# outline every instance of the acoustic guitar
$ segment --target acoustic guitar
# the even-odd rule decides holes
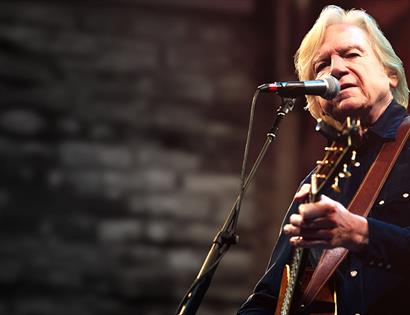
[[[360,142],[361,134],[360,121],[353,120],[348,117],[340,130],[336,130],[323,122],[319,120],[316,130],[320,131],[330,138],[331,145],[324,149],[325,152],[323,160],[317,161],[317,166],[311,178],[311,185],[308,199],[309,203],[319,201],[321,193],[325,187],[333,181],[332,188],[335,192],[340,192],[339,181],[351,175],[348,170],[349,165],[355,161],[356,155],[355,149]],[[307,285],[314,270],[314,266],[310,266],[308,258],[310,250],[298,247],[293,247],[290,263],[286,265],[283,271],[278,301],[274,315],[292,315],[296,314],[319,315],[334,315],[336,308],[336,301],[332,283],[325,285],[310,305],[303,305],[301,302],[301,297]]]

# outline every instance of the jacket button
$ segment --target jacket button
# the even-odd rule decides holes
[[[372,260],[369,262],[369,266],[373,266],[375,262],[373,261],[375,260]]]
[[[381,200],[377,203],[381,206],[385,204],[385,201],[383,200]]]
[[[385,266],[386,270],[392,269],[390,268],[392,267],[391,264],[388,264]]]
[[[357,276],[358,272],[357,270],[351,270],[350,273],[351,277],[353,278]]]
[[[403,198],[408,198],[409,197],[409,193],[403,193],[402,197],[403,195]]]

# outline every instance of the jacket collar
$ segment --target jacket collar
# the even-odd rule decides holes
[[[387,141],[395,139],[396,133],[398,128],[406,115],[408,115],[406,109],[394,100],[393,100],[379,118],[371,127],[369,127],[368,131]]]

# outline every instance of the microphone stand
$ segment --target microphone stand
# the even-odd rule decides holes
[[[294,108],[296,98],[282,98],[282,103],[279,107],[276,113],[272,128],[268,131],[266,140],[248,176],[244,179],[244,167],[246,163],[243,164],[242,175],[241,190],[232,208],[221,229],[216,235],[213,240],[212,245],[204,261],[196,278],[179,304],[176,315],[194,315],[199,307],[202,300],[209,286],[213,276],[224,254],[229,250],[230,246],[238,243],[239,237],[236,232],[240,206],[243,196],[246,191],[267,151],[270,144],[275,140],[279,125],[283,118],[287,114]],[[254,98],[253,105],[254,105],[258,91],[257,91]],[[249,140],[249,132],[248,134],[247,145]],[[245,150],[245,160],[247,155]]]

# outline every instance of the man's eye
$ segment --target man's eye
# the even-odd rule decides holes
[[[318,73],[325,68],[326,64],[325,62],[322,62],[317,64],[316,63],[315,72]]]
[[[357,53],[348,53],[347,55],[346,53],[346,58],[353,58],[358,57],[361,55]]]

